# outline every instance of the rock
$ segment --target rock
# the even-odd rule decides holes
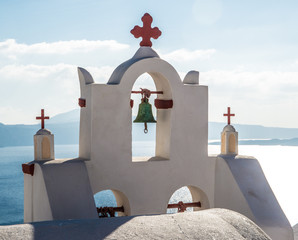
[[[239,240],[243,239],[266,240],[271,240],[259,227],[246,217],[238,213],[224,209],[210,209],[208,210],[186,213],[159,215],[137,216],[110,218],[90,220],[78,220],[56,221],[40,222],[29,224],[25,224],[6,226],[0,226],[0,239],[44,240],[51,239],[59,240],[70,239],[74,240],[77,239],[198,239],[207,240],[211,239],[224,240]]]

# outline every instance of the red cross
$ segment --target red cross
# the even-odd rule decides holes
[[[131,31],[131,32],[134,36],[136,38],[142,37],[142,41],[140,42],[140,46],[147,46],[151,47],[152,45],[152,43],[150,39],[151,38],[157,39],[161,34],[161,32],[157,27],[151,28],[151,24],[153,20],[153,19],[150,14],[146,13],[145,13],[143,17],[141,19],[143,23],[143,27],[135,26]]]
[[[41,109],[41,116],[40,117],[36,117],[36,120],[41,120],[41,128],[44,129],[44,121],[45,119],[49,119],[49,116],[44,116],[44,109]]]
[[[231,114],[230,111],[230,107],[228,107],[228,113],[227,114],[223,114],[223,116],[227,116],[228,118],[228,125],[230,125],[230,118],[231,116],[235,116],[235,114]]]

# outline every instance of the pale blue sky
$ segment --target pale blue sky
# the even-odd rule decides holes
[[[79,89],[76,66],[82,66],[92,74],[97,82],[106,82],[115,67],[132,56],[139,46],[139,39],[135,39],[130,32],[134,25],[140,25],[142,16],[146,11],[153,16],[153,26],[159,26],[163,35],[157,40],[153,40],[153,48],[165,59],[171,63],[182,76],[190,70],[197,70],[201,72],[200,79],[201,83],[209,86],[209,121],[224,121],[222,114],[229,105],[236,114],[233,122],[248,124],[259,124],[267,126],[298,127],[298,32],[297,28],[298,18],[298,1],[293,0],[277,1],[198,0],[182,1],[133,1],[107,0],[103,1],[79,0],[55,0],[47,1],[33,0],[29,1],[12,0],[8,1],[0,0],[0,122],[9,124],[18,123],[35,123],[34,118],[41,107],[46,107],[51,116],[76,108]],[[111,42],[102,42],[105,40],[114,40]]]

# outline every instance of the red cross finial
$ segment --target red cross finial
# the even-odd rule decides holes
[[[228,125],[230,125],[230,118],[231,116],[235,116],[235,114],[231,114],[230,111],[230,107],[228,107],[228,113],[227,114],[223,114],[223,116],[227,116],[228,118]]]
[[[41,116],[40,117],[36,117],[36,120],[41,120],[41,128],[44,129],[44,121],[45,119],[49,119],[49,116],[44,116],[44,109],[41,109]]]
[[[131,32],[134,36],[136,38],[142,37],[142,41],[140,42],[140,46],[147,46],[151,47],[152,45],[152,43],[150,39],[151,38],[157,39],[161,34],[161,32],[157,27],[151,28],[151,24],[153,20],[153,19],[150,14],[146,13],[145,13],[141,20],[142,20],[143,23],[143,27],[135,26],[131,31]]]

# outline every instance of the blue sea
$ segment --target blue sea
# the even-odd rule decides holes
[[[17,147],[8,147],[0,148],[0,225],[14,224],[23,222],[23,198],[23,174],[21,164],[32,161],[34,158],[34,153],[33,146],[19,146]],[[74,157],[78,156],[78,145],[55,145],[55,152],[56,158],[63,158]]]
[[[298,177],[297,173],[298,167],[298,147],[280,146],[273,146],[241,145],[238,152],[244,155],[255,156],[259,161],[262,167],[266,177],[280,204],[292,225],[298,223],[298,194],[297,190]],[[27,162],[32,161],[34,156],[33,146],[22,146],[20,147],[8,147],[0,148],[0,225],[16,224],[23,223],[23,173],[21,168],[21,164]],[[55,145],[55,154],[56,158],[70,158],[78,156],[78,145]],[[108,190],[96,194],[94,198],[97,206],[116,206],[116,202],[113,193]],[[155,149],[154,142],[150,141],[140,142],[135,141],[132,146],[134,150],[133,155],[137,156],[142,152],[152,156]],[[186,202],[192,201],[189,189],[185,187],[175,192],[171,198],[170,203],[177,202],[179,200]],[[209,145],[209,154],[219,154],[219,146]],[[172,208],[169,213],[176,212]]]

